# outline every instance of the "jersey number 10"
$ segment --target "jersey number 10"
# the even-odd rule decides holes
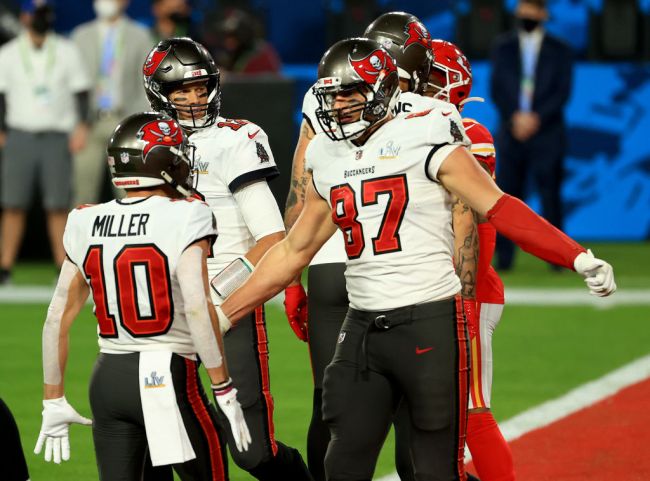
[[[147,337],[165,334],[170,328],[174,312],[168,262],[166,256],[153,244],[127,245],[115,257],[113,263],[115,278],[115,288],[120,322],[124,329],[133,337]],[[100,336],[108,338],[118,337],[115,314],[109,312],[103,263],[103,245],[94,245],[89,248],[83,264],[83,269],[92,289],[95,306],[95,313],[99,326]],[[146,275],[146,286],[149,299],[150,315],[143,315],[139,310],[135,270],[136,266],[142,266]]]
[[[399,231],[409,199],[407,183],[405,174],[363,180],[361,184],[361,207],[378,204],[380,194],[385,194],[389,196],[377,236],[372,239],[374,255],[384,254],[401,250],[401,243]],[[360,257],[365,247],[365,242],[363,232],[363,226],[358,220],[358,211],[355,192],[348,183],[333,187],[330,191],[330,202],[332,206],[332,219],[344,233],[346,253],[349,259],[355,259]]]

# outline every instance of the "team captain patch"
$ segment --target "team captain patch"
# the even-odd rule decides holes
[[[458,125],[454,120],[450,120],[450,132],[453,138],[454,142],[461,142],[465,139],[464,138],[463,134]]]
[[[258,142],[254,142],[256,143],[256,147],[257,155],[260,160],[260,163],[266,163],[270,161],[269,155],[262,144]]]

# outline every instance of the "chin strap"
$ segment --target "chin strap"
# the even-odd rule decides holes
[[[459,108],[464,106],[466,103],[473,102],[481,102],[481,103],[485,102],[485,99],[481,97],[469,97],[459,102]]]
[[[185,197],[189,197],[192,196],[192,192],[176,182],[166,171],[160,171],[160,175],[169,185],[180,193]]]

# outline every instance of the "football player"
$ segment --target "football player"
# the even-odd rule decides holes
[[[500,320],[504,303],[503,283],[491,265],[492,257],[495,249],[496,229],[483,217],[478,226],[479,245],[475,292],[476,308],[465,309],[470,337],[472,365],[470,375],[470,392],[467,431],[467,444],[481,481],[515,481],[512,453],[498,426],[490,409],[492,381],[492,335]],[[455,44],[435,38],[432,42],[433,61],[427,95],[450,102],[461,111],[466,102],[471,99],[472,77],[471,66],[465,55]],[[463,123],[467,135],[471,143],[471,152],[482,167],[495,179],[496,157],[492,135],[484,126],[475,120],[464,118]]]
[[[325,367],[332,359],[337,337],[348,307],[348,301],[344,276],[346,255],[341,234],[336,232],[311,261],[308,276],[310,295],[307,302],[301,285],[290,285],[285,291],[285,307],[291,326],[301,340],[308,340],[314,381],[313,407],[307,442],[309,468],[316,480],[324,480],[323,460],[331,434],[322,419],[322,380]],[[416,16],[403,12],[391,12],[382,15],[370,24],[363,35],[379,42],[394,56],[399,76],[400,95],[392,113],[402,115],[433,108],[453,108],[449,103],[423,96],[426,87],[432,58],[429,33]],[[291,186],[285,211],[285,224],[288,231],[295,222],[303,206],[306,188],[311,181],[311,173],[305,169],[304,154],[311,139],[322,130],[315,116],[319,104],[312,87],[304,96],[302,112],[304,117],[293,161]],[[408,412],[402,407],[395,418],[396,446],[396,469],[402,481],[414,479],[408,440]],[[477,237],[473,214],[456,199],[454,206],[453,219],[456,243],[455,251],[464,250],[467,238],[472,250],[474,245],[471,241]],[[457,256],[459,275],[464,282],[463,292],[471,291],[475,274],[472,256]],[[309,321],[307,325],[304,304],[308,304]]]
[[[285,230],[281,215],[266,180],[279,175],[265,132],[258,126],[245,120],[227,119],[219,116],[221,90],[219,72],[212,57],[203,46],[188,38],[171,38],[160,42],[150,53],[143,67],[145,89],[153,110],[167,113],[178,120],[196,149],[198,176],[198,189],[219,220],[219,235],[208,261],[208,272],[211,279],[213,304],[219,305],[227,295],[239,286],[270,247],[283,238]],[[225,351],[253,440],[248,451],[242,452],[234,448],[236,440],[228,436],[231,454],[236,464],[260,480],[292,479],[299,480],[311,478],[299,452],[274,439],[273,402],[270,390],[267,335],[263,306],[261,305],[233,329],[223,325]]]
[[[68,332],[91,291],[98,325],[100,352],[90,381],[89,396],[93,416],[92,429],[100,480],[141,480],[147,454],[155,465],[172,465],[182,480],[212,479],[225,480],[227,475],[225,452],[217,431],[216,417],[205,395],[198,374],[198,357],[206,368],[220,413],[227,418],[238,448],[245,451],[252,440],[223,357],[218,321],[209,297],[206,258],[217,235],[215,218],[206,203],[189,197],[193,183],[193,153],[178,122],[161,113],[141,113],[127,118],[117,127],[108,145],[108,162],[114,186],[127,190],[126,198],[97,205],[83,205],[69,213],[63,241],[67,253],[43,328],[44,401],[42,426],[35,450],[38,454],[45,446],[45,460],[57,462],[70,459],[69,428],[70,423],[91,424],[91,420],[80,416],[66,400],[64,393],[64,375],[68,351]]]
[[[416,479],[465,479],[463,459],[469,360],[465,321],[457,296],[461,287],[452,262],[451,194],[456,195],[524,249],[544,259],[580,272],[593,295],[609,296],[616,288],[611,267],[545,221],[519,200],[502,193],[466,148],[470,144],[462,129],[460,117],[455,109],[437,109],[394,118],[391,113],[398,94],[398,75],[394,60],[377,42],[367,39],[351,39],[338,42],[326,52],[320,63],[316,93],[321,104],[316,114],[325,135],[316,135],[306,150],[306,166],[312,170],[312,183],[308,186],[304,209],[286,238],[268,251],[250,278],[216,310],[221,322],[234,323],[290,283],[339,227],[343,234],[348,258],[345,274],[350,306],[340,333],[333,360],[326,368],[323,386],[323,416],[333,434],[324,463],[328,480],[366,480],[372,477],[377,456],[388,431],[397,404],[403,397],[411,419],[411,447]],[[387,145],[393,145],[392,155],[385,155]]]

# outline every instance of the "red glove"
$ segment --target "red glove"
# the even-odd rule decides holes
[[[467,324],[468,331],[471,339],[475,338],[477,333],[479,330],[479,321],[476,310],[477,308],[477,302],[473,299],[465,299],[465,297],[462,301],[464,314]]]
[[[308,336],[307,328],[308,312],[307,295],[302,285],[300,284],[290,286],[285,289],[285,302],[284,300],[285,311],[290,325],[297,337],[302,341],[307,342]]]

